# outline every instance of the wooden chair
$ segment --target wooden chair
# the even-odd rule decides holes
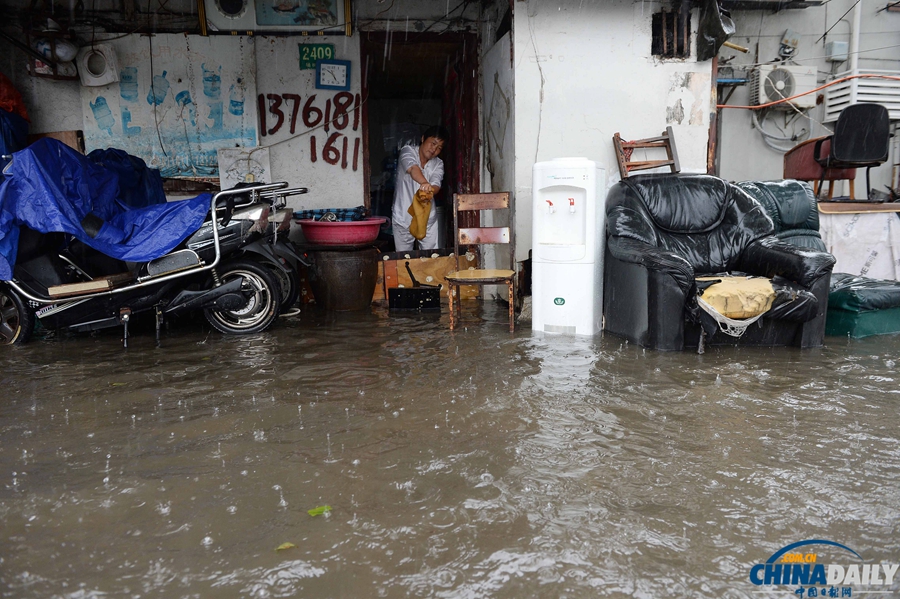
[[[674,174],[680,172],[680,165],[675,145],[671,126],[667,126],[665,131],[658,137],[629,141],[623,141],[618,132],[614,134],[613,141],[620,175],[622,179],[627,178],[630,172],[668,166]],[[650,148],[664,148],[668,157],[664,160],[651,160],[635,161],[631,160],[633,149],[647,149]]]
[[[515,286],[516,274],[514,224],[515,218],[514,207],[508,191],[499,193],[454,194],[454,255],[458,257],[460,253],[460,246],[476,246],[492,244],[508,244],[510,257],[510,269],[486,269],[482,268],[462,270],[450,273],[444,276],[448,283],[450,318],[450,327],[453,331],[458,324],[461,316],[459,288],[462,285],[506,285],[508,289],[509,311],[509,331],[513,333],[515,324]],[[465,218],[465,211],[496,211],[495,214],[508,214],[509,226],[465,226],[460,223],[472,222]]]

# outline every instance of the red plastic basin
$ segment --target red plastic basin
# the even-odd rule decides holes
[[[381,225],[388,219],[382,217],[369,217],[361,221],[333,222],[324,222],[312,220],[298,220],[307,243],[327,245],[344,245],[363,244],[373,242],[378,236]]]

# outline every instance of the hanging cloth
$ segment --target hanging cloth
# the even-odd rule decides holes
[[[420,189],[416,193],[410,206],[407,211],[412,217],[412,221],[409,227],[410,234],[416,239],[420,241],[425,237],[427,230],[427,226],[432,207],[433,193],[424,191]]]

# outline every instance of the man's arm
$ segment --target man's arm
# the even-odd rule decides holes
[[[420,189],[436,195],[440,188],[439,186],[432,185],[425,176],[420,166],[418,165],[412,165],[407,171],[415,182],[420,183]]]

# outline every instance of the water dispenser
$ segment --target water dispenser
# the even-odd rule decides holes
[[[583,158],[559,158],[551,161],[536,163],[533,168],[532,329],[541,332],[593,335],[601,331],[602,321],[603,252],[605,245],[605,169],[599,163]]]

